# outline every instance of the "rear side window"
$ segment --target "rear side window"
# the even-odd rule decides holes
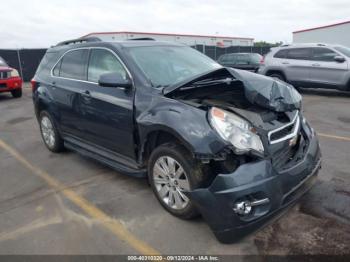
[[[81,49],[79,50],[74,50],[67,53],[64,56],[61,60],[56,66],[53,71],[53,74],[57,76],[57,74],[61,77],[80,80],[86,80],[86,67],[88,54],[88,50],[86,49]]]
[[[334,57],[338,55],[338,54],[331,50],[327,48],[317,47],[319,48],[313,48],[313,54],[312,56],[313,60],[318,61],[334,61]]]
[[[102,74],[115,72],[119,73],[122,77],[126,79],[127,75],[127,73],[123,66],[119,61],[114,54],[107,50],[101,49],[92,49],[91,52],[89,61],[88,72],[88,81],[94,82],[98,82],[99,79]]]
[[[289,59],[304,60],[309,60],[311,55],[311,49],[309,48],[296,48],[292,49],[289,49],[287,54],[287,58]]]
[[[274,58],[286,58],[288,50],[286,49],[285,49],[278,51],[274,56]]]

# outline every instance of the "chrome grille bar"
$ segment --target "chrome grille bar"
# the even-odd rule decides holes
[[[290,139],[295,137],[298,133],[300,125],[300,122],[299,111],[297,111],[291,122],[287,124],[276,129],[272,130],[268,133],[268,139],[270,143],[270,144],[274,144]],[[280,131],[293,125],[294,125],[292,132],[285,136],[281,138],[275,140],[271,140],[271,136],[275,133]]]

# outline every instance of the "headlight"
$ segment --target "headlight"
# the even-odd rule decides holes
[[[17,70],[16,69],[12,69],[9,73],[10,73],[10,77],[19,77],[19,74]]]
[[[264,152],[264,148],[260,138],[256,133],[254,129],[248,122],[241,118],[236,115],[226,111],[213,107],[209,113],[209,120],[211,125],[219,134],[223,139],[231,143],[234,147],[237,154],[242,154],[247,152],[253,150],[263,153]]]

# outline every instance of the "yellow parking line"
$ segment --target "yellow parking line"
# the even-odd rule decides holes
[[[350,137],[344,137],[340,136],[332,135],[322,133],[318,133],[317,132],[318,136],[323,137],[336,139],[346,141],[350,141]]]
[[[87,214],[93,218],[99,221],[104,227],[108,229],[119,238],[124,241],[141,254],[146,255],[159,255],[160,253],[146,243],[139,239],[134,235],[117,220],[110,217],[87,200],[77,194],[73,191],[67,188],[61,183],[47,173],[41,169],[33,165],[28,161],[19,153],[14,149],[2,140],[0,138],[0,147],[6,151],[10,154],[17,160],[26,168],[34,174],[42,179],[51,187],[57,191],[62,192],[62,194],[72,202],[83,210]]]

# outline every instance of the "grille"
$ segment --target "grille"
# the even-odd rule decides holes
[[[300,125],[300,120],[298,112],[296,112],[295,116],[291,122],[277,129],[273,130],[268,133],[268,136],[270,144],[274,144],[280,142],[290,139],[294,137],[298,134]]]
[[[9,74],[10,73],[6,71],[2,71],[1,73],[0,71],[0,79],[7,79]]]

